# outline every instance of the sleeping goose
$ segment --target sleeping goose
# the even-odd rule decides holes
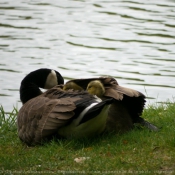
[[[146,121],[141,117],[140,117],[143,111],[145,103],[146,102],[144,94],[138,91],[120,86],[119,85],[116,80],[112,77],[101,77],[97,78],[77,79],[75,79],[71,80],[66,83],[63,88],[66,89],[73,89],[76,87],[80,87],[83,89],[87,89],[87,91],[91,94],[96,95],[103,100],[109,97],[114,97],[115,101],[110,107],[106,125],[106,131],[110,131],[123,132],[127,131],[133,128],[134,124],[138,123],[139,124],[146,127],[151,130],[156,131],[158,131],[158,128],[152,124]]]
[[[48,69],[39,69],[30,73],[22,80],[20,88],[20,98],[23,104],[19,112],[17,117],[18,133],[19,138],[28,145],[34,145],[39,144],[45,139],[49,138],[55,134],[62,137],[68,138],[72,138],[92,137],[96,135],[100,134],[104,131],[108,114],[108,110],[112,101],[113,103],[113,98],[109,98],[103,101],[96,96],[92,95],[85,91],[74,91],[70,90],[66,91],[62,89],[64,81],[60,73],[54,70]],[[49,89],[43,93],[39,88]]]

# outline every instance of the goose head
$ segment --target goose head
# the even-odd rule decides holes
[[[88,84],[87,89],[88,93],[94,95],[99,96],[97,97],[102,98],[105,93],[105,89],[102,83],[100,82],[102,81],[97,80],[93,80],[95,81],[92,81]]]
[[[32,98],[33,98],[43,93],[42,92],[39,88],[48,89],[49,89],[57,85],[64,84],[64,80],[60,73],[55,70],[44,68],[33,71],[34,72],[29,73],[21,82],[20,91],[20,99],[23,104],[25,103]]]

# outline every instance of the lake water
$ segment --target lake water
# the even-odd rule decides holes
[[[148,104],[156,102],[164,102],[168,99],[173,101],[175,96],[175,0],[150,0],[146,1],[142,0],[83,0],[20,0],[16,1],[8,0],[0,0],[0,83],[1,87],[0,92],[0,104],[4,107],[6,111],[12,111],[13,106],[20,108],[19,91],[20,83],[24,76],[33,70],[44,67],[56,69],[62,74],[66,81],[73,78],[98,77],[104,75],[110,75],[116,78],[120,85],[138,90],[144,93],[148,98]]]

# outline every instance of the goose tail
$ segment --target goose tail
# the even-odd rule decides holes
[[[149,122],[140,117],[139,118],[139,123],[143,126],[147,128],[152,131],[159,131],[160,129],[156,126]]]

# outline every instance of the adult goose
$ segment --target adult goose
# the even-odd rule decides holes
[[[92,95],[85,91],[73,91],[71,90],[65,91],[61,88],[64,81],[60,73],[54,70],[44,68],[36,70],[30,73],[22,80],[20,88],[20,98],[23,104],[23,105],[19,111],[17,118],[18,134],[19,138],[28,145],[35,145],[41,143],[45,139],[49,138],[55,134],[59,136],[67,138],[72,137],[78,138],[87,137],[92,137],[101,133],[104,131],[108,114],[109,105],[113,102],[113,98],[109,98],[103,101],[96,96]],[[49,89],[43,93],[40,88]]]
[[[146,101],[145,99],[145,95],[138,91],[120,86],[119,85],[117,81],[112,77],[100,77],[98,78],[76,79],[71,80],[66,83],[63,88],[64,90],[73,89],[87,89],[87,91],[91,94],[96,95],[100,98],[104,100],[105,99],[111,97],[115,99],[115,101],[110,107],[106,125],[106,131],[110,131],[123,132],[127,131],[133,128],[133,126],[137,123],[148,128],[149,129],[154,131],[158,131],[158,128],[141,117],[144,107]]]

